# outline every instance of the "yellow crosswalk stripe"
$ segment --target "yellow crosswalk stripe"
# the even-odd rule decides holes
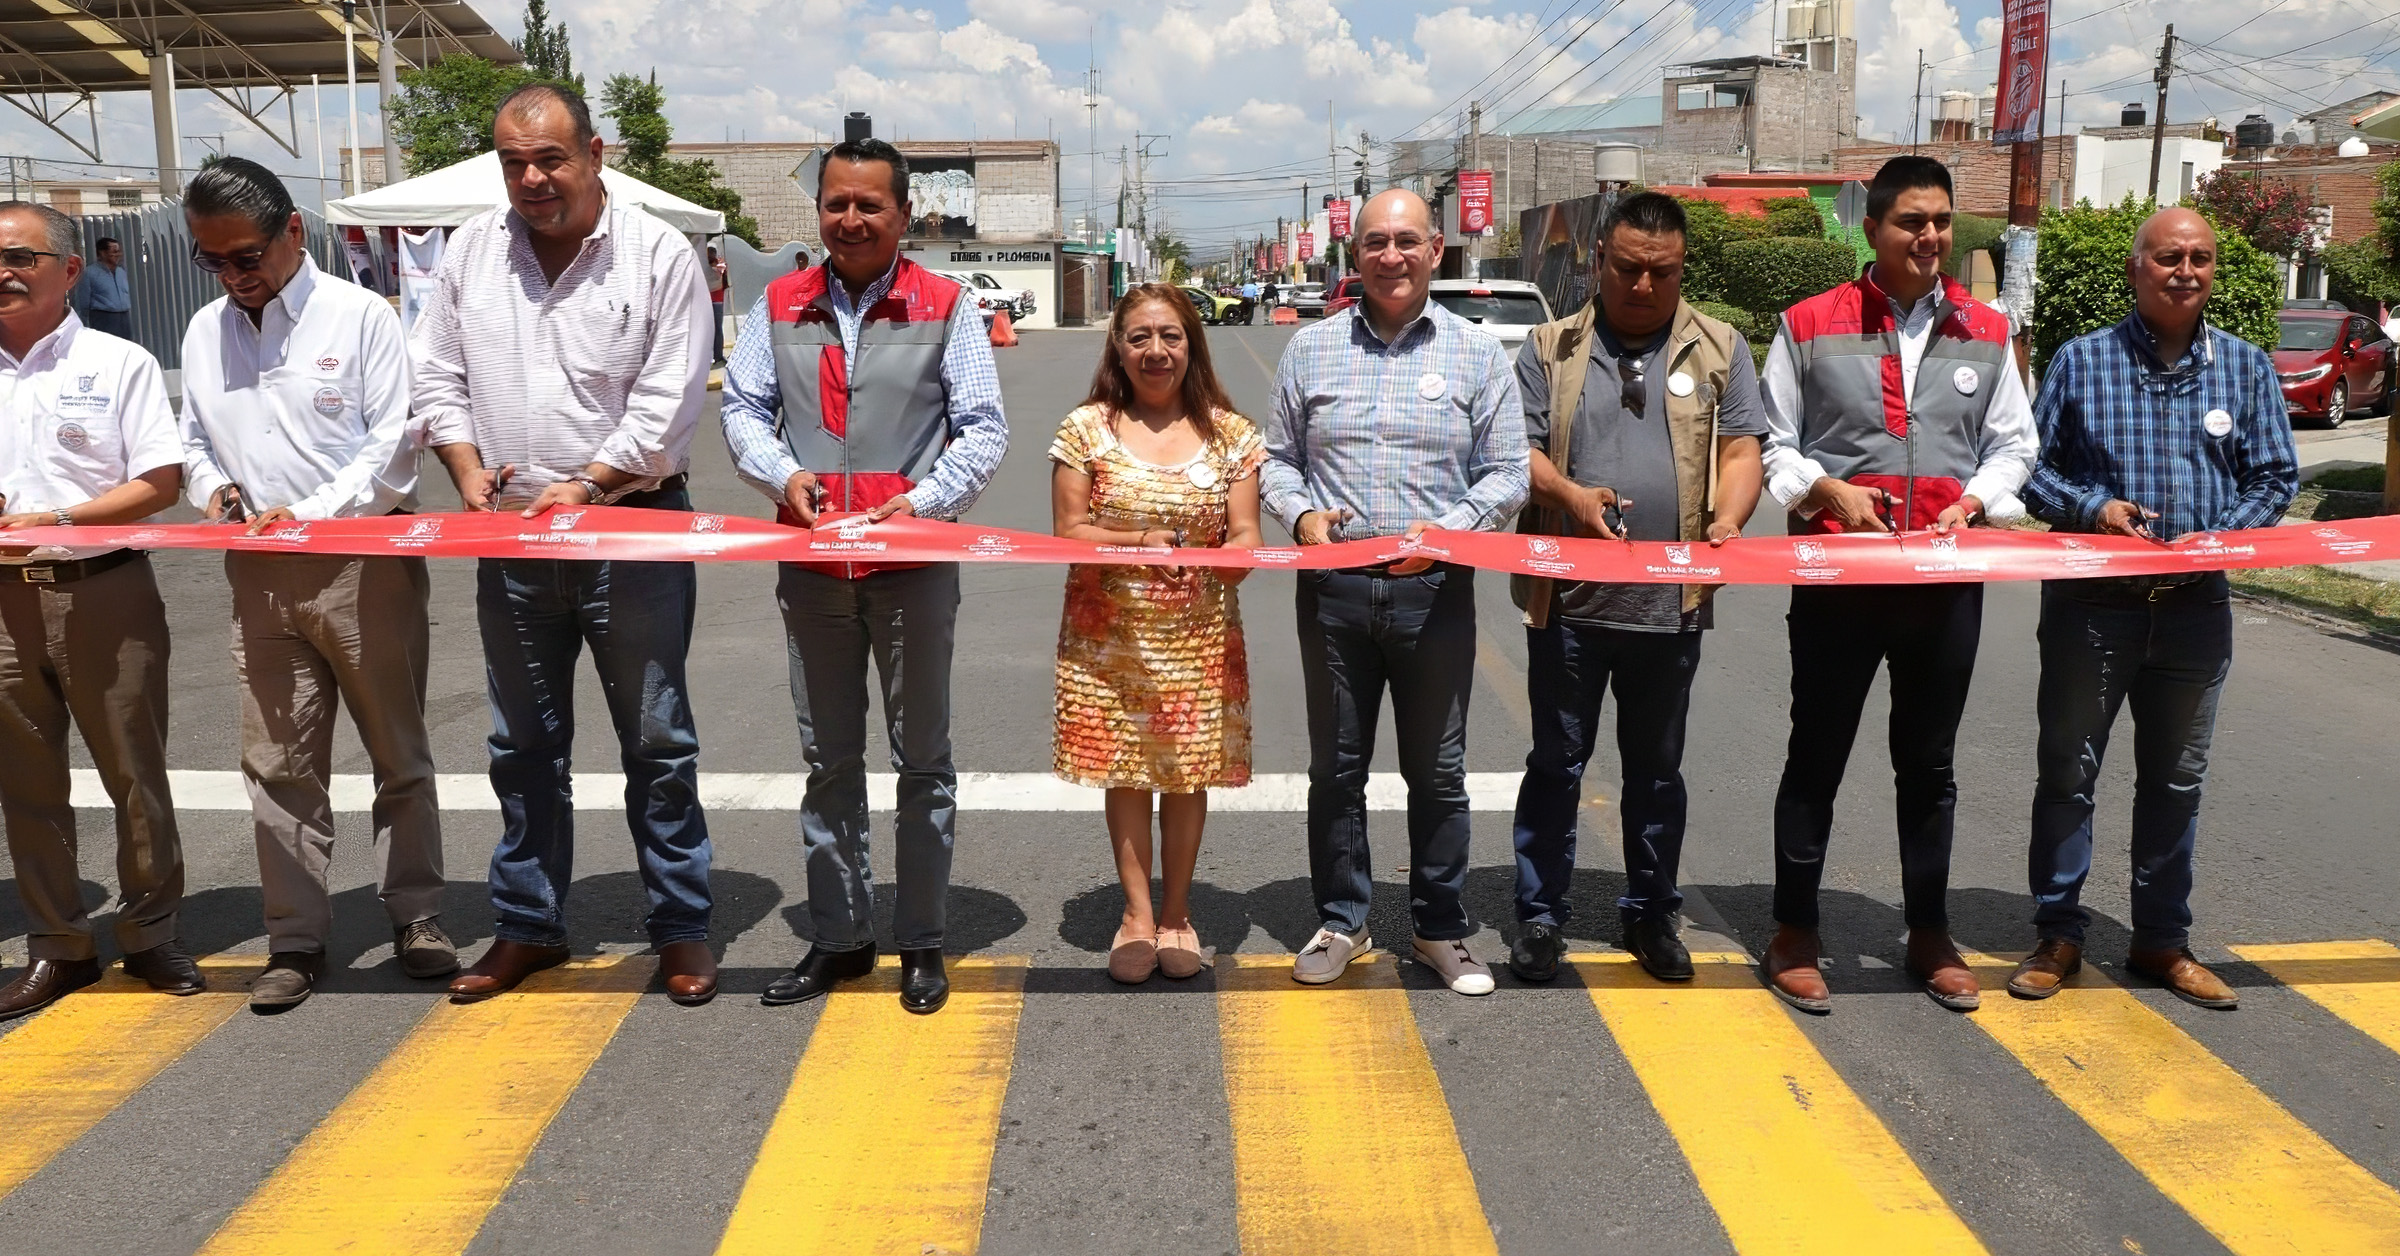
[[[2400,1194],[2331,1145],[2173,1023],[2089,965],[2051,998],[2030,1002],[2005,995],[2006,964],[1971,954],[1986,992],[1981,1010],[1970,1017],[2163,1193],[2237,1254],[2356,1256],[2400,1251]]]
[[[1436,1072],[1420,1038],[1392,956],[1378,953],[1352,963],[1341,981],[1327,987],[1305,987],[1292,982],[1290,956],[1256,955],[1219,960],[1219,1028],[1233,1141],[1237,1219],[1242,1251],[1250,1256],[1375,1256],[1426,1253],[1463,1256],[1497,1251]]]
[[[597,956],[537,974],[512,993],[474,1004],[438,1003],[399,1046],[323,1121],[209,1240],[202,1256],[301,1256],[338,1251],[350,1256],[433,1256],[464,1251],[548,1127],[638,999],[656,966],[653,957]]]
[[[211,990],[181,997],[158,994],[145,983],[112,968],[99,983],[69,995],[0,1039],[0,1131],[0,1196],[6,1196],[224,1022],[246,1002],[246,982],[261,966],[256,960],[202,960]]]
[[[2230,949],[2240,958],[2262,968],[2283,985],[2292,988],[2393,1051],[2400,1052],[2400,948],[2382,939],[2273,945],[2236,946]]]
[[[943,1009],[929,1016],[910,1015],[897,1002],[897,957],[886,957],[876,975],[830,994],[718,1247],[723,1254],[777,1253],[781,1256],[910,1256],[972,1253],[978,1244],[999,1118],[1012,1070],[1027,961],[1021,957],[951,961],[952,993]]]
[[[1695,956],[1695,980],[1669,987],[1645,975],[1624,954],[1571,955],[1599,1013],[1679,1146],[1737,1250],[1746,1253],[1924,1256],[1985,1250],[1896,1139],[1798,1028],[1740,955]]]

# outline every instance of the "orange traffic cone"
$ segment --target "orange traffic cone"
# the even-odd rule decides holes
[[[995,347],[1015,347],[1018,343],[1018,339],[1014,332],[1009,313],[1005,308],[996,311],[989,332],[991,344]]]

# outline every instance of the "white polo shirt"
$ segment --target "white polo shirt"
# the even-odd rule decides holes
[[[59,327],[36,343],[21,361],[0,350],[0,493],[7,513],[47,512],[88,502],[154,469],[183,466],[183,451],[157,359],[135,343],[85,327],[71,308]],[[0,557],[0,561],[24,562],[89,557],[107,549],[42,547],[29,556]]]
[[[379,515],[414,506],[421,438],[409,423],[410,370],[406,340],[397,315],[381,296],[324,272],[305,256],[291,280],[262,309],[258,326],[227,296],[194,314],[183,341],[182,449],[189,500],[204,511],[212,495],[227,482],[239,484],[251,512],[288,505],[301,520]]]

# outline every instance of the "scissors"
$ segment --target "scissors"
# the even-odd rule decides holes
[[[1626,546],[1630,550],[1634,544],[1627,530],[1625,520],[1629,506],[1614,500],[1604,504],[1602,521]]]
[[[2148,520],[2153,514],[2138,502],[2129,500],[2128,504],[2132,509],[2131,526],[2136,536],[2164,545],[2164,541],[2153,533],[2148,525]]]
[[[1901,536],[1899,522],[1893,513],[1891,495],[1887,490],[1876,490],[1875,511],[1877,517],[1897,540]]]

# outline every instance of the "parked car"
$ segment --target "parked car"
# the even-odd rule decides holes
[[[987,324],[993,322],[997,311],[1009,305],[1002,293],[985,289],[975,283],[971,275],[959,272],[933,271],[938,275],[960,285],[966,295],[976,303],[980,315]]]
[[[1523,280],[1434,280],[1430,286],[1430,299],[1499,338],[1513,353],[1534,327],[1553,318],[1538,285]]]
[[[1294,285],[1283,290],[1280,303],[1295,310],[1300,317],[1323,317],[1328,310],[1324,284],[1311,282]]]
[[[1245,325],[1250,322],[1253,303],[1241,297],[1215,293],[1195,285],[1182,285],[1181,290],[1191,301],[1205,323],[1216,325]]]
[[[1030,289],[1012,288],[1002,284],[992,275],[982,272],[973,272],[970,276],[973,286],[980,290],[1004,297],[1013,319],[1021,320],[1034,313],[1036,306],[1035,293]]]
[[[2319,420],[2327,427],[2339,427],[2353,412],[2390,413],[2393,397],[2396,347],[2369,319],[2346,311],[2286,307],[2280,314],[2280,335],[2273,357],[2290,417]]]
[[[1363,295],[1363,279],[1357,275],[1350,275],[1343,278],[1327,302],[1325,315],[1329,317],[1357,304]]]

